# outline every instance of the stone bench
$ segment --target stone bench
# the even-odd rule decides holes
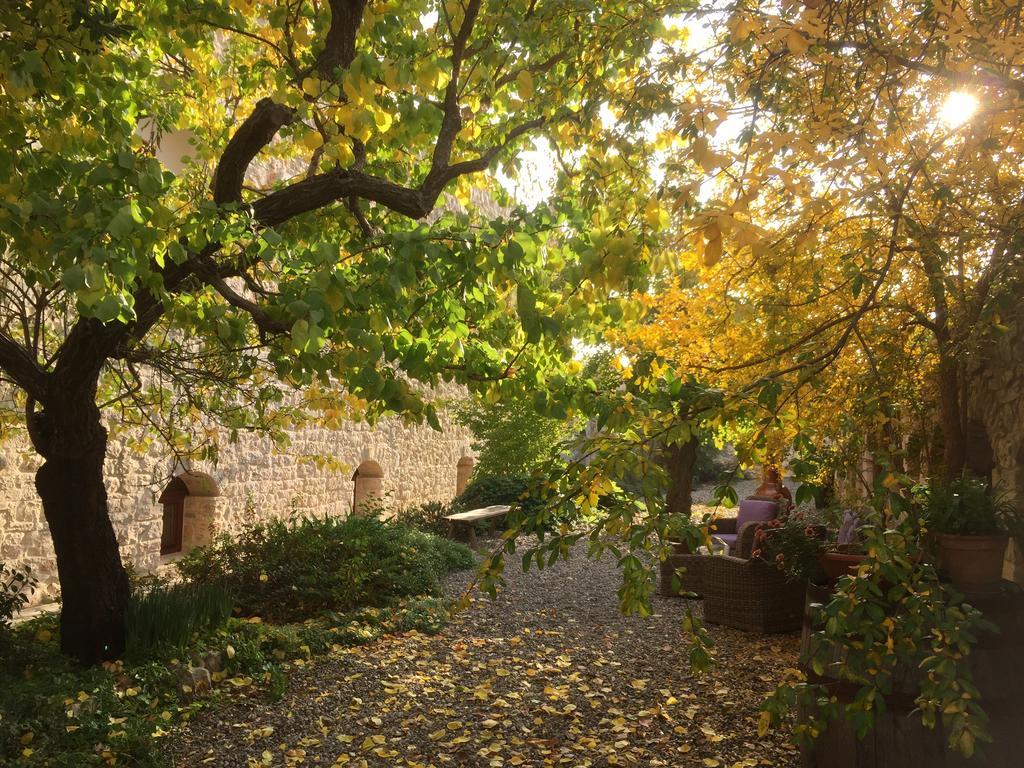
[[[492,533],[496,528],[497,521],[508,513],[511,508],[507,505],[494,505],[445,516],[448,523],[449,537],[466,543],[473,548],[476,544],[476,532],[477,522],[489,520]]]

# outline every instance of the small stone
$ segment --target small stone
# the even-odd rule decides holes
[[[214,674],[222,671],[223,667],[223,661],[221,652],[217,651],[210,651],[205,655],[202,666],[206,668],[211,674]]]
[[[212,685],[210,671],[203,667],[189,667],[179,671],[179,678],[182,685],[191,688],[192,693],[198,693],[209,690]]]
[[[94,714],[97,708],[97,700],[94,698],[89,698],[83,701],[79,700],[74,702],[71,707],[72,717],[79,718],[83,715],[90,715]]]

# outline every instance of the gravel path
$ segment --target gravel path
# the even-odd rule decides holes
[[[765,637],[712,627],[721,664],[703,678],[688,673],[680,622],[688,600],[655,597],[653,618],[621,617],[615,600],[620,577],[613,560],[587,561],[579,550],[571,560],[544,571],[523,573],[510,565],[507,587],[495,602],[481,596],[438,637],[410,633],[338,653],[292,669],[285,698],[273,703],[252,695],[204,712],[167,739],[176,766],[423,766],[722,766],[795,766],[799,760],[781,732],[760,740],[756,735],[757,704],[786,668],[796,665],[797,636]],[[450,580],[454,594],[470,577],[464,574]]]

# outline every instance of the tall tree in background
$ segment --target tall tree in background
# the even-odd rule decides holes
[[[329,424],[354,409],[369,419],[386,412],[437,423],[423,388],[453,380],[479,390],[535,387],[550,404],[572,371],[570,342],[622,317],[622,292],[639,288],[655,227],[642,206],[647,164],[630,139],[669,94],[646,65],[671,4],[461,0],[444,2],[201,0],[23,0],[0,9],[0,372],[16,394],[6,424],[23,425],[43,462],[35,479],[56,552],[62,592],[61,648],[87,663],[118,656],[123,649],[128,586],[108,512],[103,470],[108,435],[103,409],[114,414],[112,426],[143,426],[143,443],[159,433],[186,451],[189,434],[212,435],[215,424],[275,434],[319,411]],[[541,137],[562,162],[545,206],[490,222],[469,201],[471,185],[509,206],[491,172],[498,164],[514,179],[517,152]],[[173,172],[156,158],[177,141],[190,158]],[[618,104],[625,131],[606,132],[600,110]],[[305,395],[286,397],[282,385],[304,389]]]

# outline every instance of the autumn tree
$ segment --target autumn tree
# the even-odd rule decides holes
[[[128,586],[108,512],[103,467],[109,428],[140,425],[144,442],[160,434],[187,452],[218,426],[281,434],[284,427],[326,412],[332,420],[354,408],[367,418],[387,412],[437,423],[427,390],[445,380],[482,390],[533,387],[552,403],[574,373],[570,342],[622,317],[622,295],[639,287],[654,234],[635,198],[647,185],[646,165],[627,134],[607,135],[600,110],[609,103],[627,103],[636,126],[668,95],[645,66],[671,4],[458,0],[265,2],[261,0],[23,1],[0,9],[0,169],[0,369],[14,396],[4,418],[11,429],[23,424],[42,462],[35,479],[56,552],[62,592],[61,648],[86,663],[116,657],[123,649]],[[567,164],[536,211],[517,208],[494,178],[496,167],[515,179],[518,152],[540,140]],[[472,187],[510,212],[491,218],[469,199]]]
[[[950,477],[966,467],[970,367],[988,337],[1001,332],[1001,319],[1021,295],[1024,201],[1020,161],[1024,107],[1022,5],[1014,2],[852,2],[808,2],[703,4],[683,21],[692,38],[673,50],[679,73],[676,108],[658,139],[666,174],[660,200],[672,210],[677,239],[660,293],[644,297],[651,322],[632,336],[638,344],[729,393],[731,403],[760,410],[758,437],[775,432],[857,442],[897,461],[908,430],[930,443],[929,422],[941,426],[941,439],[932,463]]]
[[[1020,301],[1024,202],[1019,156],[1023,140],[1021,3],[744,1],[698,4],[670,22],[680,34],[659,46],[650,78],[673,93],[641,128],[653,185],[642,203],[646,219],[665,223],[672,235],[651,259],[659,280],[654,290],[640,291],[605,340],[631,360],[624,388],[601,405],[595,434],[576,449],[581,459],[554,473],[546,489],[549,505],[570,504],[581,510],[590,526],[544,537],[522,555],[525,563],[546,564],[585,537],[592,555],[612,550],[627,576],[619,597],[625,610],[648,611],[655,571],[637,549],[664,552],[671,512],[666,493],[672,482],[653,448],[684,445],[696,429],[724,430],[738,439],[742,462],[779,458],[793,447],[828,461],[854,463],[866,447],[896,465],[907,436],[899,431],[941,426],[941,455],[933,456],[932,469],[954,476],[966,462],[965,427],[972,361],[990,336],[1001,332],[1003,309]],[[611,132],[630,130],[625,106],[612,102],[606,113]],[[510,542],[490,560],[492,584],[516,543]]]

